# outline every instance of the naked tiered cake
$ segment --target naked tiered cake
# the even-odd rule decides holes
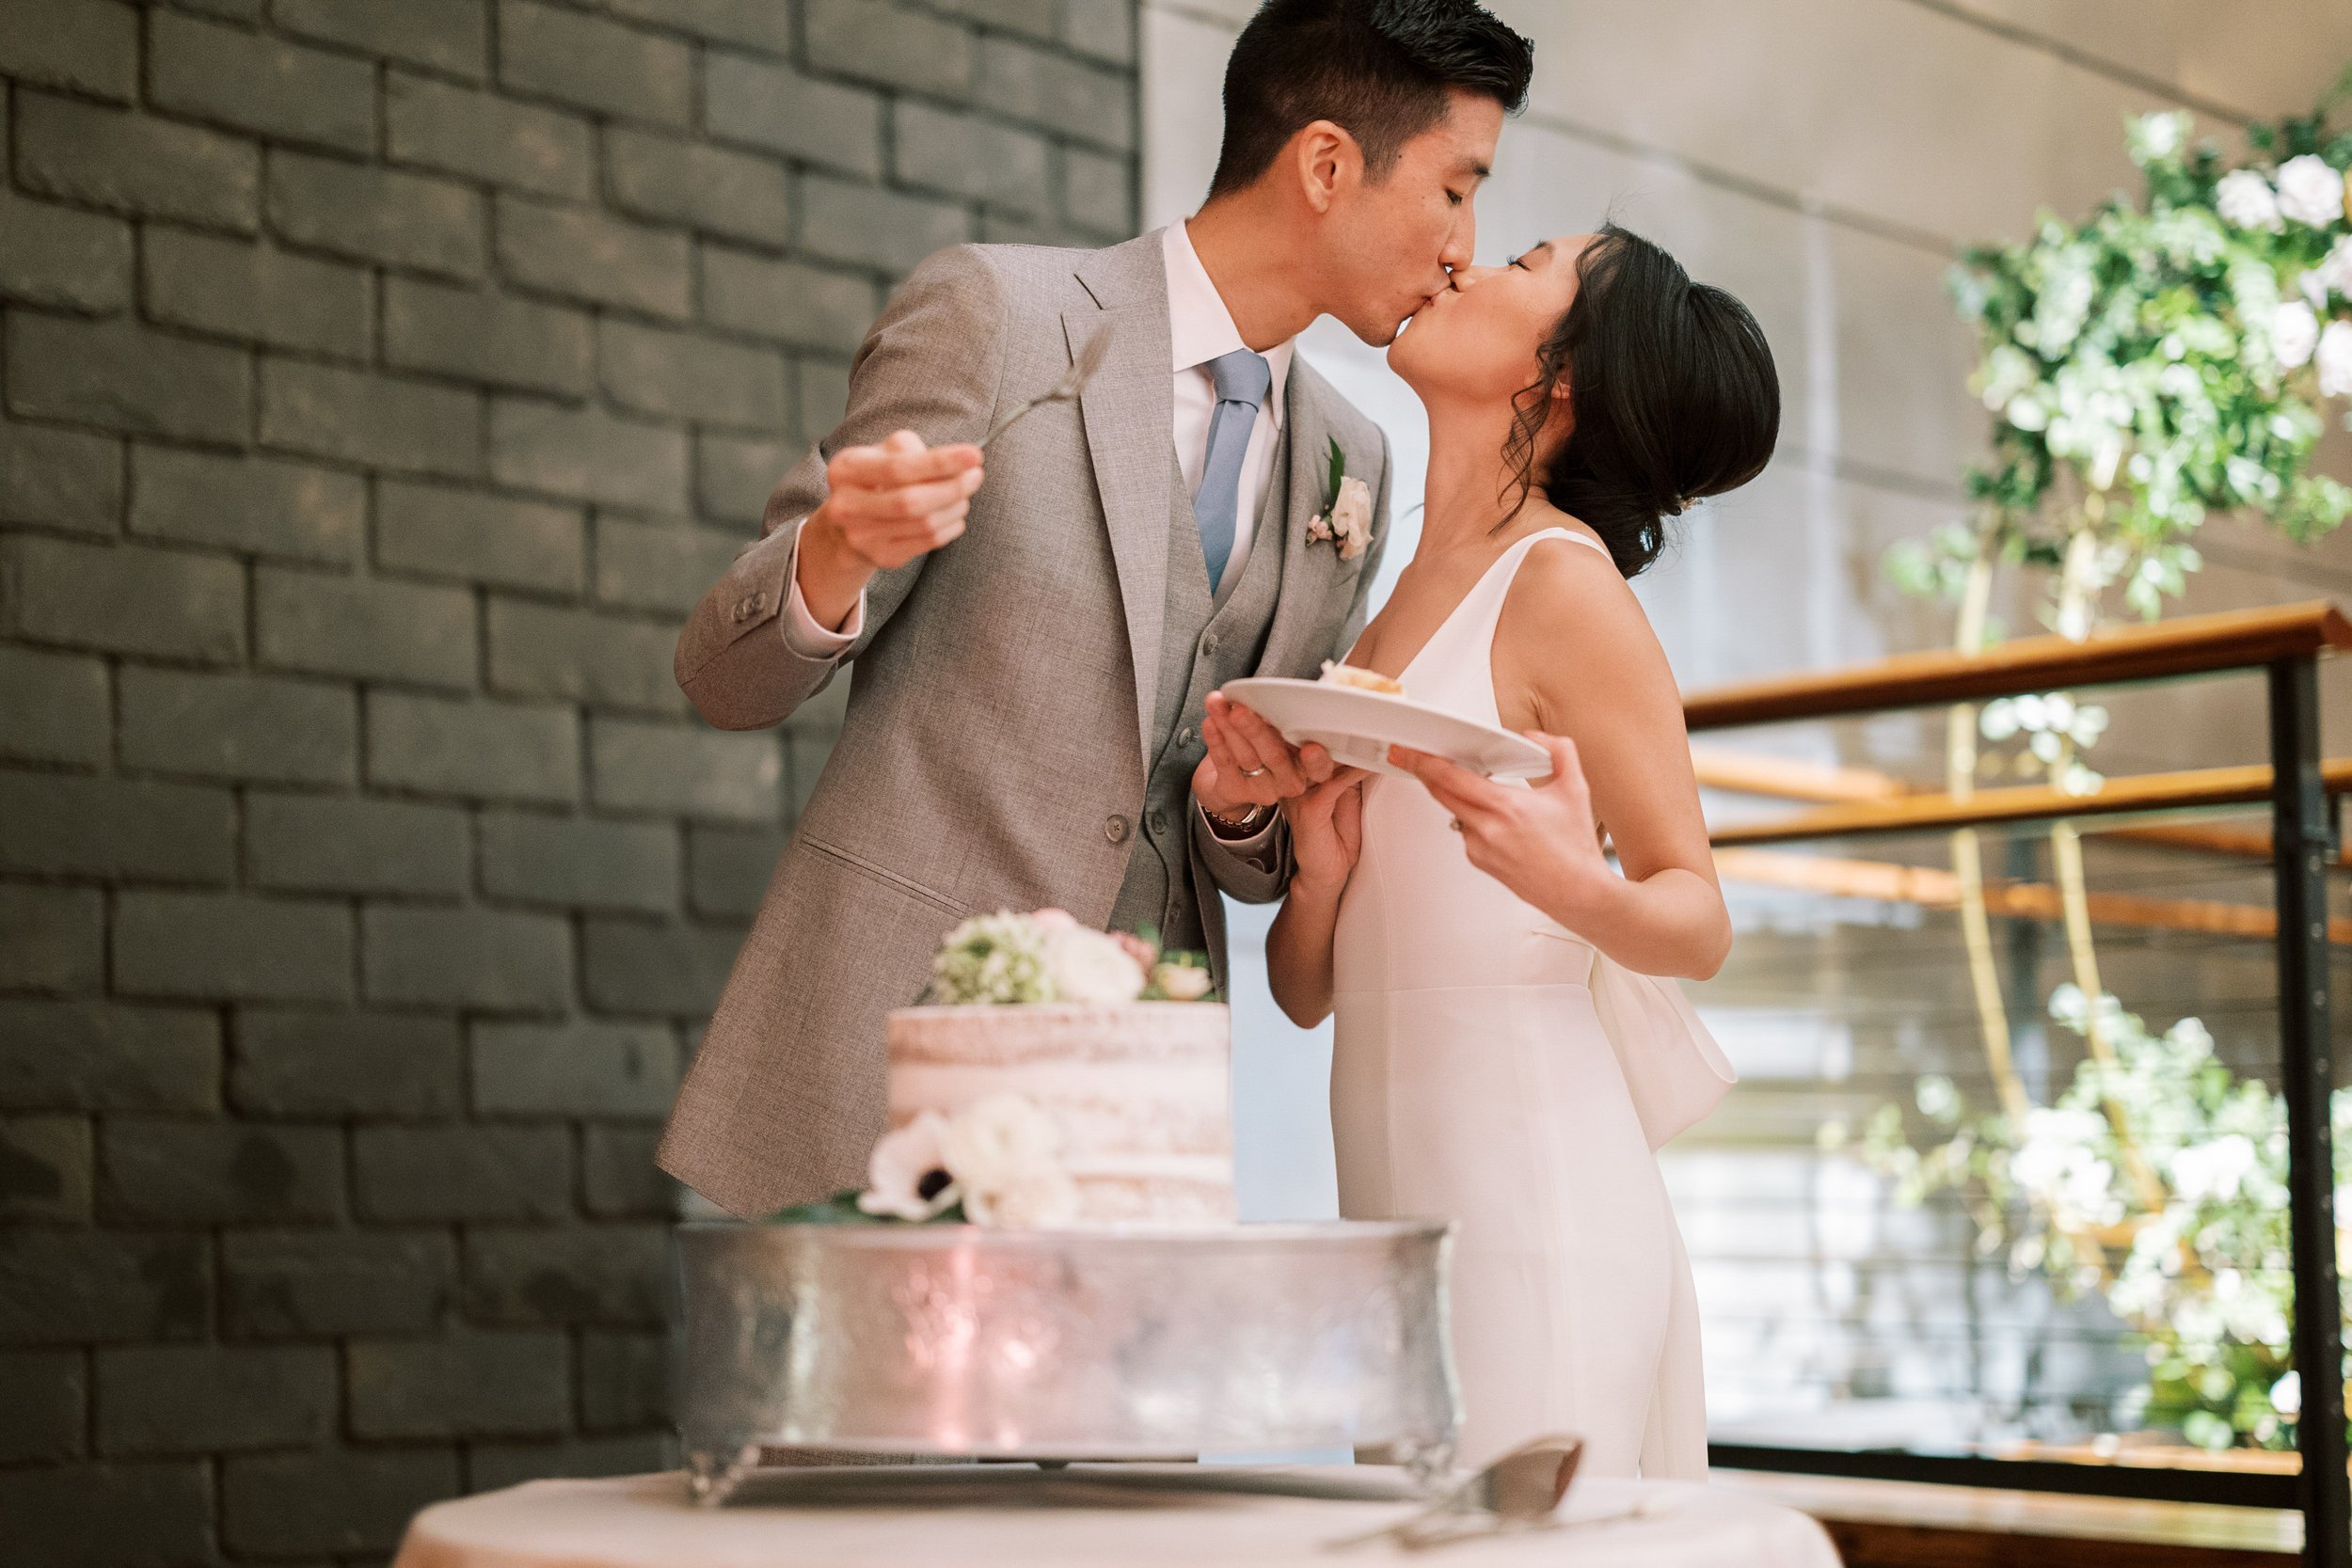
[[[1209,1002],[1137,1001],[919,1006],[897,1010],[888,1019],[889,1116],[893,1129],[906,1127],[927,1111],[951,1117],[997,1095],[1022,1095],[1058,1126],[1061,1141],[1059,1164],[1076,1189],[1078,1223],[1230,1224],[1235,1220],[1229,1087],[1230,1023],[1227,1006]]]
[[[1093,931],[1059,910],[975,916],[946,934],[922,1003],[887,1017],[888,1129],[871,1154],[868,1188],[778,1219],[873,1217],[916,1222],[957,1221],[1016,1228],[1097,1224],[1180,1227],[1230,1225],[1235,1221],[1229,1101],[1229,1012],[1211,996],[1212,978],[1203,955],[1162,952],[1152,935]]]

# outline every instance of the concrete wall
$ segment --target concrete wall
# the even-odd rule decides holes
[[[842,404],[848,358],[889,284],[936,245],[974,237],[1102,244],[1134,231],[1133,0],[7,0],[0,30],[0,1504],[13,1561],[165,1564],[382,1555],[420,1503],[537,1474],[648,1467],[662,1460],[666,1187],[648,1159],[680,1069],[836,721],[815,711],[779,734],[717,735],[690,718],[669,673],[679,617],[753,531],[770,484]]]
[[[1882,571],[1886,546],[1963,515],[1962,472],[1981,443],[1985,416],[1964,389],[1974,348],[1942,288],[1959,245],[2023,236],[2040,208],[2074,215],[2138,178],[2122,151],[2122,117],[2158,107],[2190,108],[2207,135],[2307,109],[2352,56],[2352,11],[2330,0],[2218,11],[2183,0],[1496,0],[1495,9],[1537,43],[1530,110],[1505,128],[1494,180],[1479,200],[1482,261],[1614,214],[1750,303],[1774,344],[1788,409],[1778,460],[1748,490],[1699,508],[1641,590],[1686,689],[1947,642],[1949,610],[1902,598]],[[1708,1309],[1714,1411],[1723,1421],[1828,1441],[1941,1441],[1985,1433],[2018,1409],[2053,1433],[2136,1377],[2110,1319],[2063,1312],[1967,1263],[1967,1228],[1952,1215],[1888,1214],[1872,1180],[1811,1150],[1821,1119],[1907,1093],[1915,1072],[1945,1069],[1985,1101],[1956,932],[1914,910],[1741,895],[1742,943],[1729,973],[1699,994],[1749,1080],[1728,1108],[1668,1159]],[[1238,1130],[1246,1204],[1262,1215],[1330,1212],[1326,1036],[1291,1031],[1256,982],[1237,995]],[[1144,222],[1163,223],[1197,206],[1215,163],[1218,77],[1249,0],[1144,0]],[[2202,1011],[2249,1066],[2275,1059],[2264,1018],[2270,984],[2258,943],[2208,954],[2110,933],[2109,983],[2156,1022]],[[2259,685],[2223,681],[2122,700],[2097,762],[2109,772],[2262,758]],[[2208,562],[2183,611],[2352,593],[2352,536],[2307,551],[2227,521],[2200,541]],[[1303,350],[1389,430],[1403,469],[1389,572],[1410,553],[1422,440],[1418,405],[1374,352],[1325,321]],[[1940,778],[1941,719],[1936,715],[1737,736],[1741,745]],[[2267,890],[2176,859],[2125,868],[2093,854],[2102,885],[2267,902]],[[2010,964],[2022,1050],[2050,1063],[2034,1014],[2063,973],[2045,952]],[[2352,735],[2352,681],[2340,670],[2326,681],[2336,750]],[[2033,630],[2033,598],[2013,579],[2000,596],[2010,627]],[[1940,863],[1938,843],[1838,848]],[[2352,478],[2352,438],[2336,434],[2328,463]],[[1234,911],[1244,946],[1265,927],[1263,911]]]

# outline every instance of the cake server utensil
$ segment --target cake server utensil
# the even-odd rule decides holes
[[[1575,1437],[1553,1435],[1534,1439],[1508,1451],[1407,1518],[1366,1533],[1327,1543],[1332,1550],[1388,1538],[1408,1550],[1429,1549],[1460,1540],[1517,1529],[1549,1527],[1581,1463],[1584,1442]]]

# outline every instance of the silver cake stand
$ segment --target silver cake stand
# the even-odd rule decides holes
[[[693,1492],[705,1504],[722,1501],[767,1446],[882,1454],[1044,1460],[1189,1458],[1204,1451],[1381,1448],[1425,1481],[1447,1469],[1458,1424],[1456,1382],[1448,1346],[1445,1278],[1450,1227],[1440,1222],[1331,1222],[1162,1231],[1113,1228],[1012,1231],[961,1226],[687,1224],[679,1231],[684,1344],[677,1417]]]

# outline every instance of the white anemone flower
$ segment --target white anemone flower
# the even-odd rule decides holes
[[[2344,216],[2345,178],[2317,155],[2307,153],[2287,161],[2278,171],[2278,207],[2282,215],[2313,228],[2327,228]]]
[[[961,1199],[961,1191],[947,1168],[943,1148],[947,1119],[935,1111],[924,1111],[906,1125],[882,1136],[869,1158],[868,1189],[858,1197],[858,1207],[864,1212],[916,1222],[932,1219]]]
[[[2216,209],[2224,220],[2235,228],[2277,232],[2283,227],[2277,196],[2267,180],[2256,170],[2239,169],[2227,174],[2217,183]]]

